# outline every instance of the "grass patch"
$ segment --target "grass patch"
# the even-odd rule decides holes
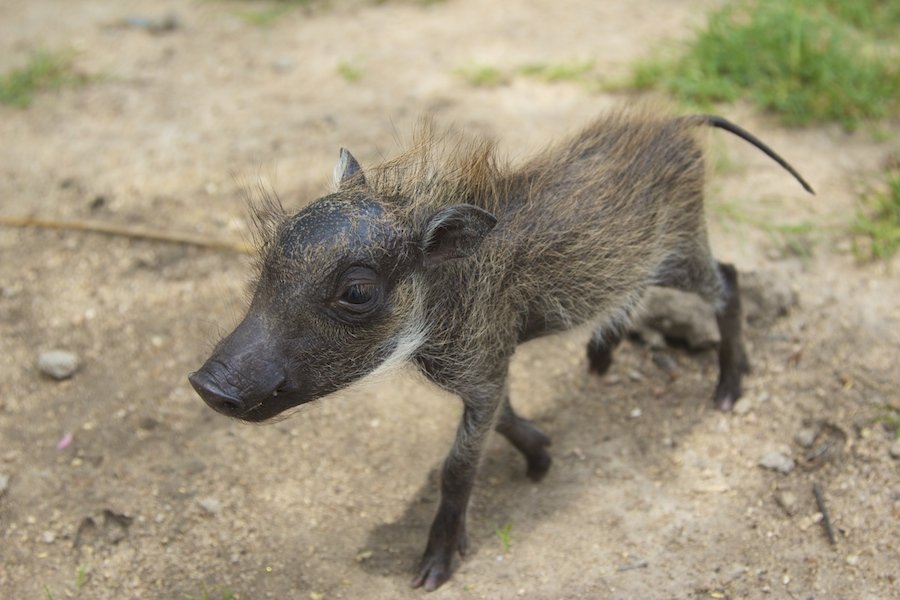
[[[25,108],[31,104],[36,94],[46,91],[83,84],[87,81],[86,77],[75,72],[73,68],[72,52],[57,52],[39,51],[34,53],[26,65],[0,76],[0,103]]]
[[[719,219],[749,225],[766,233],[779,250],[781,254],[795,256],[803,260],[807,260],[812,257],[816,245],[826,229],[807,221],[796,223],[777,223],[770,219],[752,214],[735,202],[718,202],[710,207]]]
[[[706,26],[678,59],[641,62],[634,69],[631,86],[639,88],[662,87],[688,103],[706,107],[713,102],[749,98],[763,108],[778,113],[787,124],[803,124],[834,121],[854,129],[862,120],[897,115],[900,108],[900,62],[897,58],[898,47],[876,39],[881,27],[897,28],[900,18],[894,2],[846,0],[740,0],[711,13]],[[893,26],[881,20],[876,26],[859,5],[880,6],[887,21],[894,19]]]
[[[891,258],[900,248],[900,168],[893,168],[886,173],[886,189],[869,195],[865,200],[865,206],[858,213],[851,229],[854,236],[853,248],[856,255],[861,258],[874,260]]]
[[[363,76],[363,71],[361,67],[352,63],[345,61],[341,61],[337,67],[338,74],[346,81],[351,83],[359,81]]]
[[[776,244],[780,246],[782,253],[795,256],[803,260],[811,259],[817,241],[816,236],[818,229],[815,225],[809,222],[801,222],[793,224],[770,224],[764,229]]]
[[[235,594],[229,590],[222,590],[210,591],[206,590],[204,585],[204,589],[199,596],[185,596],[185,600],[234,600]]]
[[[887,412],[875,418],[874,422],[882,425],[887,430],[893,433],[895,439],[900,440],[900,412],[890,409],[890,407],[886,407]]]
[[[495,87],[507,84],[515,76],[519,76],[538,79],[548,83],[570,82],[593,83],[591,75],[595,63],[591,60],[554,63],[532,63],[523,65],[513,70],[503,70],[496,67],[485,65],[471,65],[456,69],[454,73],[471,85],[477,87]]]
[[[542,63],[536,63],[524,65],[518,69],[518,73],[523,76],[536,78],[547,82],[580,81],[586,80],[591,73],[594,65],[593,60],[583,60],[550,64]]]
[[[235,15],[250,25],[261,27],[266,27],[270,26],[295,9],[302,7],[311,7],[318,4],[322,4],[323,0],[242,0],[241,4],[259,6],[259,8],[235,11]]]
[[[508,77],[504,72],[495,67],[484,65],[469,65],[471,66],[462,67],[455,69],[454,73],[469,84],[475,87],[495,87],[508,83]]]
[[[864,32],[868,32],[880,38],[886,38],[897,35],[900,28],[900,4],[894,0],[817,0],[838,18]],[[807,0],[806,4],[811,4],[816,0]]]
[[[87,582],[89,578],[89,568],[83,565],[78,568],[76,575],[76,580],[75,584],[77,590],[80,590]]]
[[[506,524],[496,529],[496,534],[503,548],[504,552],[509,552],[511,545],[511,532],[512,524]]]
[[[251,10],[240,10],[234,14],[247,23],[259,27],[266,27],[270,26],[291,11],[292,7],[284,5],[278,5],[267,8]]]

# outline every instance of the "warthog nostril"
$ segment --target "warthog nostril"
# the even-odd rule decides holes
[[[234,415],[244,410],[244,404],[240,399],[226,393],[205,372],[199,371],[190,374],[188,377],[189,381],[194,389],[209,406],[219,412],[230,415]]]

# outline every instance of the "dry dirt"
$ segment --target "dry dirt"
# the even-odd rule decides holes
[[[468,519],[472,551],[435,598],[900,598],[900,461],[890,458],[892,434],[875,420],[898,402],[899,282],[886,264],[858,264],[839,228],[855,211],[858,191],[876,179],[881,161],[897,147],[898,123],[881,124],[882,137],[830,127],[789,130],[745,105],[719,108],[788,156],[820,192],[814,198],[755,150],[722,134],[711,135],[719,161],[709,185],[712,242],[720,258],[791,283],[800,300],[787,317],[746,327],[755,370],[736,413],[722,415],[711,407],[715,357],[673,350],[678,377],[671,381],[640,344],[623,344],[607,377],[588,375],[581,331],[521,347],[513,365],[513,402],[553,438],[554,466],[540,485],[525,479],[523,460],[500,438],[490,442]],[[185,378],[241,314],[251,261],[241,254],[95,234],[0,227],[0,474],[10,478],[0,498],[0,595],[4,598],[358,598],[391,599],[423,596],[407,587],[438,499],[436,472],[453,436],[460,403],[412,376],[393,377],[314,404],[275,424],[249,427],[212,413],[191,391]],[[515,78],[499,88],[474,88],[453,73],[460,65],[487,64],[511,71],[525,63],[591,58],[602,76],[616,78],[660,43],[686,38],[715,1],[579,1],[333,3],[317,10],[293,10],[263,28],[239,16],[257,3],[208,0],[184,2],[4,0],[0,7],[0,72],[24,64],[34,48],[73,48],[77,70],[97,77],[89,84],[44,94],[26,111],[0,105],[0,214],[91,220],[239,241],[248,233],[242,185],[263,178],[294,208],[326,190],[339,145],[350,147],[364,164],[391,153],[422,112],[441,122],[496,136],[513,157],[525,156],[628,97],[595,92],[582,85]],[[813,222],[815,245],[806,259],[786,252],[764,229],[727,216],[735,204],[772,223]],[[77,353],[82,366],[70,380],[56,382],[38,373],[37,354],[56,347]],[[175,10],[180,27],[158,34],[121,24],[126,16],[160,17]],[[779,447],[798,461],[788,476],[759,467],[762,455]],[[828,543],[810,487],[822,486],[837,542]],[[813,458],[794,439],[804,426],[822,427]],[[358,66],[363,77],[351,83],[337,73],[341,61]],[[508,548],[496,532],[508,525]]]

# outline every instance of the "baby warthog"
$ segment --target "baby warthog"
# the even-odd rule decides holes
[[[736,269],[711,257],[703,212],[704,168],[702,146],[695,137],[701,125],[723,128],[756,146],[790,172],[811,193],[811,188],[792,167],[750,133],[715,115],[672,118],[640,110],[618,112],[600,119],[575,136],[514,169],[502,163],[488,141],[450,139],[425,126],[413,151],[365,172],[343,148],[335,172],[336,190],[289,217],[274,200],[256,212],[262,234],[259,272],[249,310],[237,328],[221,342],[203,366],[188,378],[198,393],[214,410],[247,421],[261,421],[346,387],[364,377],[410,360],[431,382],[460,396],[465,407],[453,445],[443,465],[440,504],[413,584],[432,591],[449,578],[455,552],[466,553],[466,512],[482,449],[493,426],[524,455],[529,478],[540,480],[551,465],[548,436],[513,411],[508,394],[509,361],[519,343],[586,323],[596,327],[587,348],[591,368],[602,373],[609,366],[611,351],[648,285],[668,286],[697,293],[715,306],[721,337],[715,404],[726,411],[741,394],[741,378],[749,368],[741,337],[741,314]]]

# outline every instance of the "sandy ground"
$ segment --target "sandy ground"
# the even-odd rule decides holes
[[[900,283],[887,264],[859,265],[839,228],[855,210],[858,191],[875,182],[880,163],[897,147],[898,123],[880,125],[885,137],[831,127],[787,130],[747,106],[720,108],[785,154],[820,191],[814,198],[753,149],[717,133],[710,144],[720,160],[709,185],[712,241],[720,258],[790,283],[800,301],[785,318],[748,324],[746,334],[755,369],[736,413],[722,415],[710,406],[716,370],[714,354],[672,351],[678,377],[674,381],[654,365],[647,347],[625,343],[606,378],[587,374],[583,331],[522,346],[513,364],[512,401],[553,438],[554,466],[540,485],[525,479],[522,459],[500,438],[490,442],[468,518],[472,551],[435,598],[883,598],[900,597],[900,463],[889,455],[893,435],[875,420],[899,401]],[[241,254],[92,234],[0,227],[0,475],[9,479],[0,499],[0,596],[7,598],[413,598],[424,593],[407,588],[438,499],[437,473],[460,414],[459,402],[411,376],[395,377],[316,403],[273,425],[247,427],[213,413],[191,391],[185,379],[241,314],[251,262]],[[715,1],[636,0],[626,3],[578,1],[333,3],[317,10],[294,10],[262,28],[239,16],[257,2],[44,1],[6,0],[0,6],[0,72],[23,64],[35,48],[74,48],[76,69],[95,78],[90,84],[41,95],[27,111],[0,105],[0,214],[95,220],[239,241],[248,235],[243,186],[262,178],[293,208],[326,191],[338,146],[349,146],[364,164],[391,154],[422,112],[450,125],[496,136],[513,158],[540,148],[628,97],[599,93],[577,83],[550,83],[516,76],[499,88],[474,88],[453,72],[462,65],[487,64],[512,72],[523,63],[593,59],[597,75],[615,79],[654,48],[689,36]],[[814,222],[812,256],[799,258],[759,227],[727,217],[733,204],[770,223]],[[50,348],[76,352],[82,365],[73,378],[58,383],[38,373],[36,357]],[[120,25],[126,16],[160,17],[174,9],[181,26],[161,35]],[[828,544],[811,490],[814,481],[823,488],[837,540]],[[762,455],[778,448],[798,463],[787,476],[759,467]],[[353,83],[337,74],[342,61],[357,67],[363,76]],[[805,427],[821,433],[808,450],[794,439]],[[508,526],[508,546],[496,533]]]

